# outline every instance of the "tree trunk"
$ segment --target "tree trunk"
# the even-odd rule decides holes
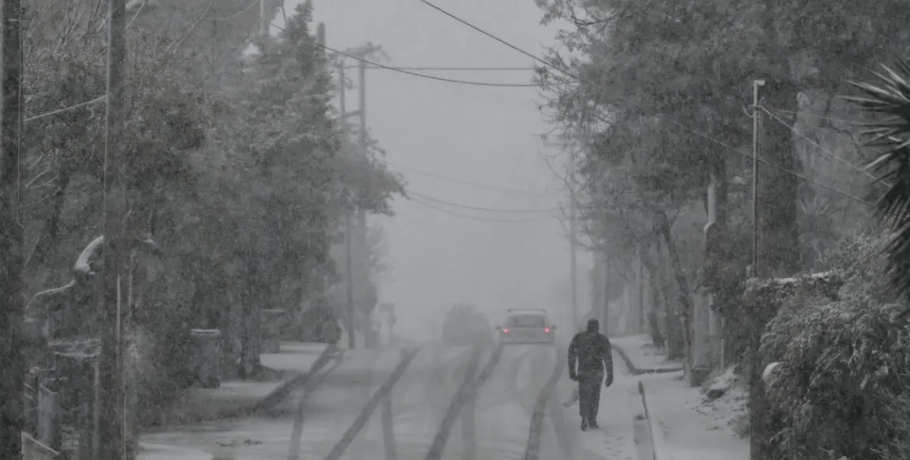
[[[20,158],[19,141],[21,121],[20,98],[20,81],[21,73],[20,24],[21,10],[19,0],[2,0],[2,47],[0,51],[0,105],[0,184],[0,459],[21,459],[21,434],[24,427],[24,398],[25,364],[22,352],[25,344],[22,331],[24,320],[23,282],[22,278],[24,241],[22,228],[17,219],[19,182],[18,177]]]
[[[48,217],[40,239],[35,247],[31,265],[40,267],[45,263],[58,247],[59,243],[59,234],[62,211],[65,204],[66,192],[71,179],[71,176],[64,166],[59,179],[59,187],[52,200],[50,215]]]
[[[690,291],[671,232],[669,220],[664,211],[657,214],[659,229],[665,241],[674,275],[678,288],[677,294],[679,303],[676,317],[677,316],[679,321],[687,360],[690,358],[692,342],[691,335],[691,327],[692,307]]]
[[[660,315],[663,319],[663,323],[666,331],[667,351],[668,358],[673,359],[681,359],[685,356],[684,349],[684,338],[680,327],[677,312],[679,308],[674,308],[671,292],[673,288],[669,280],[669,276],[667,272],[666,265],[663,261],[663,245],[660,238],[655,239],[659,273],[658,291],[662,301],[663,308]]]
[[[651,248],[639,247],[638,253],[642,265],[647,272],[649,289],[651,296],[652,305],[650,312],[646,312],[644,306],[641,307],[641,314],[646,319],[651,335],[653,344],[658,348],[662,348],[666,345],[666,341],[658,320],[657,313],[659,309],[660,298],[658,288],[659,281],[658,276],[658,268],[654,263],[649,253]],[[641,295],[643,297],[643,289],[640,289]]]
[[[260,369],[260,351],[259,347],[261,298],[258,294],[260,284],[258,258],[249,253],[246,259],[247,273],[245,289],[242,296],[242,314],[244,319],[242,325],[240,364],[239,375],[241,379],[251,378]]]

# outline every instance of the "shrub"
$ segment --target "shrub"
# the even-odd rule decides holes
[[[910,382],[905,377],[910,371],[910,325],[907,320],[907,305],[894,303],[881,283],[886,280],[881,252],[885,240],[877,238],[864,238],[840,247],[828,257],[829,268],[838,271],[845,281],[835,300],[819,297],[794,297],[785,302],[778,314],[769,324],[762,340],[762,356],[782,363],[768,392],[772,421],[774,458],[791,459],[825,459],[836,458],[889,460],[910,457]]]

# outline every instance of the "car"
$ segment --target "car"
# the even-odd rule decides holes
[[[536,343],[555,345],[555,335],[556,327],[549,320],[545,309],[509,309],[504,324],[495,328],[499,333],[499,341],[503,344]]]
[[[474,346],[478,345],[484,348],[492,347],[495,343],[490,330],[490,323],[486,316],[480,312],[472,305],[463,303],[455,305],[449,309],[445,316],[442,333],[442,343],[451,346]]]

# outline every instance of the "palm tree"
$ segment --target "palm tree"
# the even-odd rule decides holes
[[[896,294],[905,300],[910,300],[910,63],[901,59],[895,70],[883,65],[884,73],[873,72],[879,81],[875,84],[859,82],[850,82],[863,93],[864,97],[847,97],[843,98],[856,104],[874,117],[874,121],[863,125],[868,128],[865,132],[871,139],[864,145],[873,149],[875,157],[866,168],[875,171],[888,190],[875,203],[877,213],[885,226],[891,233],[886,249],[891,284]]]

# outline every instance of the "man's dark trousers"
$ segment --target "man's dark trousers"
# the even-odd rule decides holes
[[[581,418],[589,424],[596,423],[598,413],[601,390],[601,386],[604,381],[604,373],[587,373],[578,375],[579,395],[579,405]]]

